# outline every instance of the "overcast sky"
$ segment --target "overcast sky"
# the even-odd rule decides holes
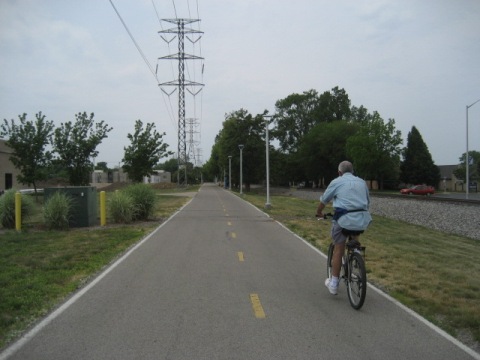
[[[200,141],[203,163],[208,160],[215,137],[221,129],[225,114],[244,108],[254,115],[267,110],[274,113],[276,100],[315,88],[320,94],[337,86],[346,90],[353,105],[366,107],[370,112],[378,111],[385,120],[393,118],[405,141],[412,126],[417,126],[437,165],[456,164],[466,149],[466,106],[480,99],[480,1],[476,0],[295,0],[112,0],[151,67],[157,69],[158,82],[172,81],[177,76],[178,62],[156,59],[179,51],[176,38],[167,46],[157,32],[176,26],[158,21],[156,9],[160,18],[198,18],[202,21],[190,26],[205,33],[195,45],[185,40],[185,52],[204,57],[204,61],[188,61],[187,79],[206,84],[198,95],[186,94],[186,118],[197,119],[200,126],[194,140]],[[99,148],[100,154],[96,161],[106,161],[110,167],[117,166],[123,157],[123,149],[128,143],[127,134],[133,132],[135,120],[140,119],[145,123],[154,122],[158,131],[167,133],[164,139],[171,151],[177,152],[177,91],[169,97],[161,91],[154,76],[127,33],[109,0],[0,0],[0,120],[15,118],[25,112],[32,121],[39,110],[57,124],[74,120],[77,112],[94,112],[96,121],[103,120],[114,128]],[[469,150],[480,150],[480,102],[469,109]]]

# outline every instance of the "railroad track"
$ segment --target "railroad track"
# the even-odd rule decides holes
[[[480,205],[480,199],[464,199],[455,197],[451,197],[448,195],[444,195],[438,194],[430,196],[410,195],[405,195],[389,193],[384,193],[375,191],[371,191],[370,194],[373,197],[379,197],[397,199],[417,200],[424,201],[433,201],[449,203],[465,204],[476,205]],[[313,193],[319,193],[319,191],[314,189],[296,189],[290,192],[293,193],[298,192]],[[477,193],[473,195],[478,197]],[[312,193],[312,199],[314,196]]]

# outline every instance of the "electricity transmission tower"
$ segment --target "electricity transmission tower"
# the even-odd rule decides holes
[[[195,140],[195,134],[199,133],[197,129],[199,124],[198,123],[197,119],[193,118],[187,118],[186,120],[186,124],[188,128],[188,147],[187,156],[190,161],[193,162],[194,166],[198,165],[197,164],[197,157],[195,153],[195,150],[199,144],[199,143],[200,142]]]
[[[175,34],[178,40],[178,53],[160,57],[159,60],[178,60],[178,79],[171,81],[159,84],[159,86],[178,86],[178,178],[178,185],[187,185],[187,168],[188,156],[186,146],[185,102],[185,87],[188,86],[187,90],[194,96],[198,94],[201,90],[193,91],[189,88],[202,87],[204,84],[185,79],[185,60],[204,60],[201,57],[185,53],[185,34],[190,42],[194,43],[200,39],[201,35],[195,39],[190,38],[188,34],[203,34],[203,32],[198,30],[193,29],[185,26],[200,21],[199,19],[189,19],[177,18],[175,19],[162,19],[162,21],[175,24],[175,28],[159,31],[158,34]],[[181,181],[182,168],[184,168],[184,179]],[[169,41],[161,36],[164,41],[168,43],[174,39]]]

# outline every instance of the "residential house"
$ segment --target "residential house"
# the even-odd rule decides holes
[[[14,187],[18,189],[23,188],[22,184],[18,183],[17,176],[20,175],[20,171],[16,168],[10,160],[11,155],[13,154],[13,150],[6,145],[6,140],[0,138],[0,192],[10,189]]]
[[[444,191],[448,192],[455,191],[464,191],[464,184],[463,180],[460,180],[455,177],[454,172],[460,165],[441,165],[437,167],[440,169],[441,178],[440,182],[436,188],[438,192]]]

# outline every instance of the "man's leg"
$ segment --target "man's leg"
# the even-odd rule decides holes
[[[346,236],[342,234],[341,229],[336,223],[333,223],[332,230],[332,239],[334,246],[334,250],[332,258],[332,278],[326,279],[325,284],[331,294],[336,295],[338,291],[339,277],[341,268],[342,258],[345,250],[345,246]]]
[[[336,277],[338,278],[340,274],[342,261],[342,257],[345,251],[345,242],[342,242],[342,243],[334,245],[334,250],[332,260],[332,276]]]

